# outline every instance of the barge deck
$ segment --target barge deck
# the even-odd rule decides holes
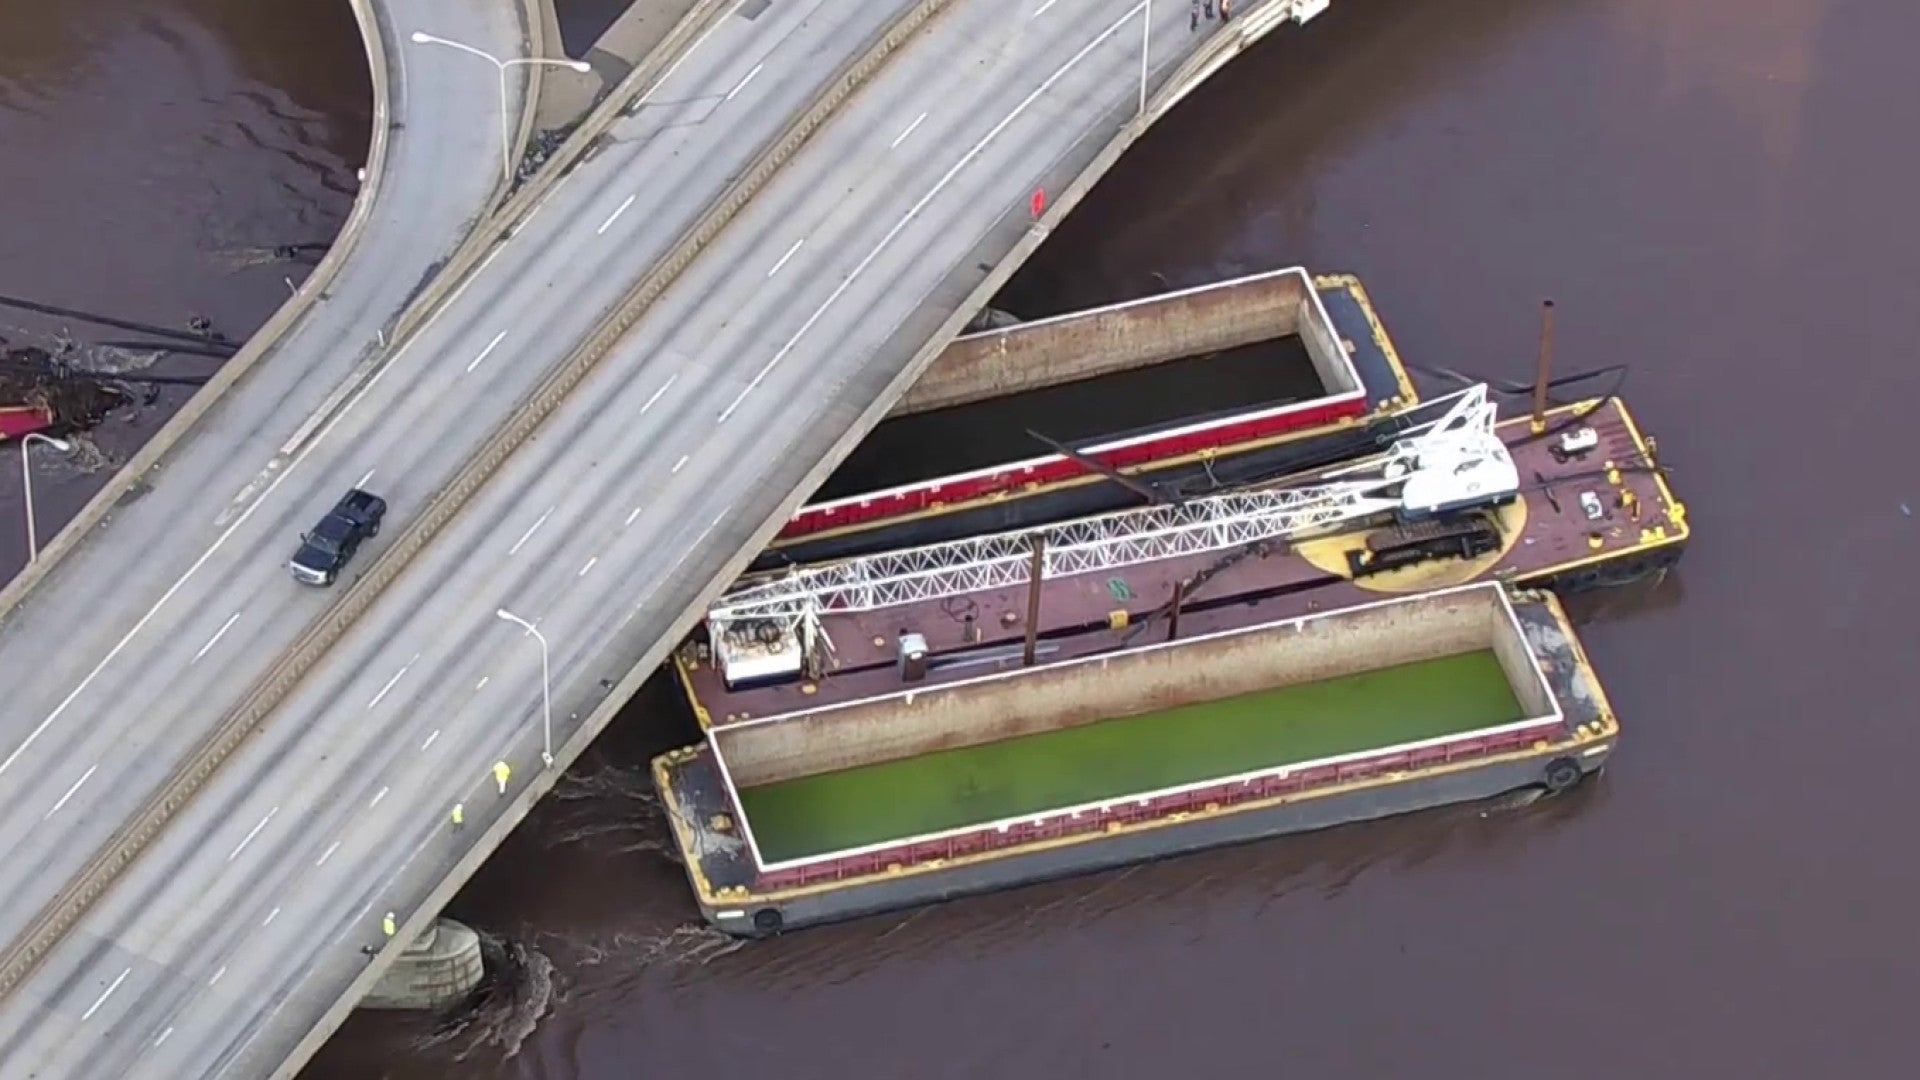
[[[1376,572],[1355,571],[1364,551],[1401,527],[1355,529],[1289,544],[1272,542],[1215,550],[1043,581],[1038,604],[1036,663],[1045,664],[1120,649],[1135,642],[1206,631],[1254,618],[1267,622],[1340,609],[1380,599],[1488,580],[1573,592],[1632,580],[1674,564],[1690,535],[1684,506],[1674,495],[1624,402],[1608,398],[1548,411],[1542,433],[1535,433],[1528,417],[1507,421],[1495,428],[1523,481],[1520,496],[1488,516],[1498,544],[1472,557],[1434,557]],[[929,686],[1021,665],[1031,595],[1023,582],[873,610],[821,612],[820,624],[833,644],[833,666],[818,678],[730,685],[698,639],[676,653],[675,664],[702,726],[713,727],[891,691],[899,687],[901,639],[913,634],[923,645],[926,665],[917,678]],[[1576,456],[1562,453],[1564,435],[1591,430],[1593,445]],[[1169,610],[1177,585],[1182,591],[1177,625]],[[1310,484],[1319,473],[1296,479]]]

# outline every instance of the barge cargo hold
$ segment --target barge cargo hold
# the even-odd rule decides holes
[[[655,759],[654,777],[703,915],[729,934],[755,936],[1202,849],[1488,797],[1531,786],[1562,790],[1603,765],[1616,743],[1618,724],[1556,598],[1484,583],[1372,603],[1283,622],[1248,625],[1098,656],[873,695],[710,728],[705,742]]]
[[[1055,452],[1011,460],[973,454],[960,471],[869,490],[851,490],[865,454],[889,460],[884,424],[778,535],[759,566],[807,562],[1092,514],[1140,502],[1137,494],[1108,480],[1100,469],[1115,469],[1162,490],[1194,489],[1301,471],[1376,450],[1406,423],[1395,418],[1420,402],[1358,278],[1342,275],[1315,277],[1293,267],[959,338],[939,359],[905,404],[939,408],[943,430],[967,428],[962,415],[982,399],[1166,363],[1227,367],[1235,351],[1284,344],[1302,354],[1298,377],[1314,384],[1287,397],[1195,415],[1178,413],[1126,432],[1101,426],[1099,417],[1065,416],[1041,433],[1073,448],[1074,455]]]

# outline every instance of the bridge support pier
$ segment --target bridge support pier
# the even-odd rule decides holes
[[[371,1009],[440,1011],[462,1002],[479,985],[485,975],[480,938],[473,929],[443,916],[430,925],[427,930],[397,957],[359,1007]]]

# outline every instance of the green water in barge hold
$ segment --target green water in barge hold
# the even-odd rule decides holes
[[[1290,764],[1500,725],[1524,715],[1492,651],[1485,650],[1327,680],[747,788],[740,793],[744,812],[764,860],[776,862]]]

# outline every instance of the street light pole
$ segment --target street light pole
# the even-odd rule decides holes
[[[1139,115],[1144,117],[1147,99],[1147,83],[1150,49],[1150,40],[1152,9],[1152,0],[1142,0],[1143,22],[1142,46],[1139,89]]]
[[[503,61],[476,47],[416,30],[410,37],[415,44],[436,44],[452,48],[478,57],[491,63],[496,67],[499,79],[504,185],[511,187],[513,180],[513,163],[511,123],[508,106],[509,92],[507,73],[509,67],[520,65],[542,65],[566,67],[581,73],[591,72],[591,65],[581,61],[534,58],[517,58]]]
[[[21,438],[21,457],[28,545],[28,564],[37,560],[37,533],[31,475],[30,458],[30,444],[37,440],[43,442],[64,453],[73,450],[69,442],[33,431]]]
[[[547,640],[532,623],[502,608],[496,611],[497,617],[520,626],[537,640],[540,647],[542,667],[543,745],[542,761],[544,765],[551,767],[553,763],[550,690],[549,648]]]

